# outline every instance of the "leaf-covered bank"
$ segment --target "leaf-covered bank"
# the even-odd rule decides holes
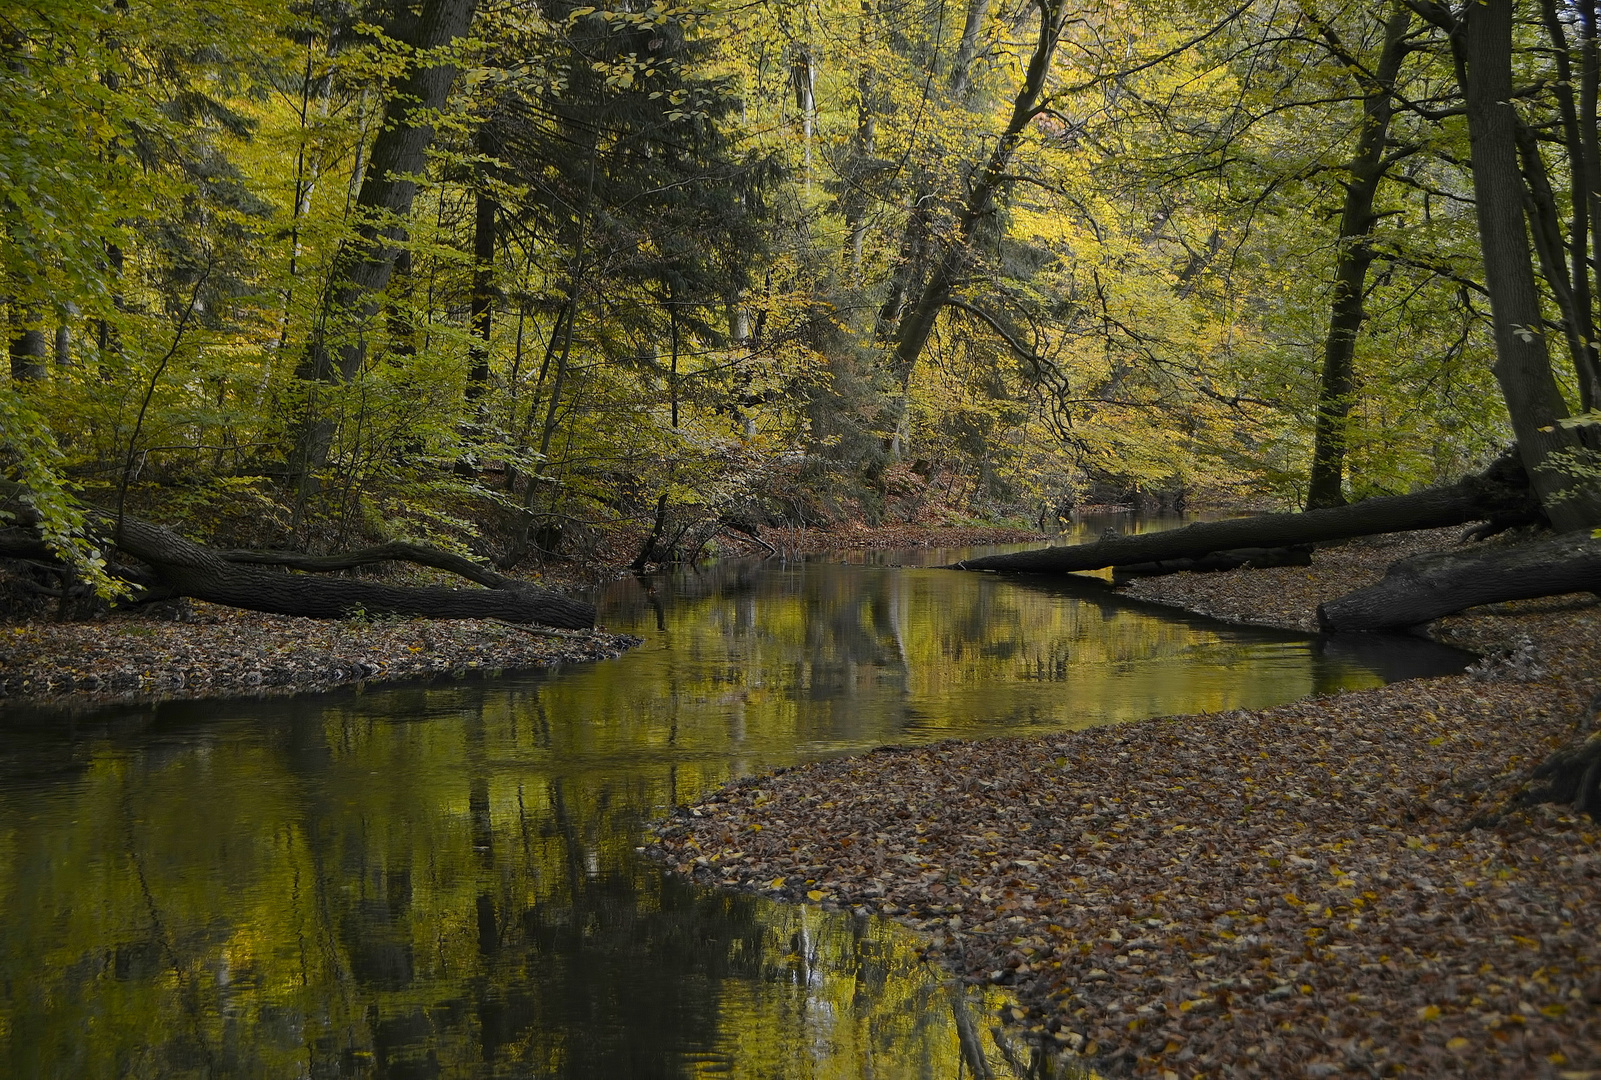
[[[570,631],[518,626],[493,620],[369,619],[320,620],[249,612],[198,602],[184,601],[154,609],[137,608],[95,620],[55,621],[36,619],[0,622],[0,707],[25,703],[79,704],[314,691],[351,683],[500,672],[617,657],[640,642],[634,637],[603,630]],[[1037,534],[1013,528],[889,526],[873,529],[843,525],[832,529],[765,529],[766,546],[789,555],[861,548],[956,547],[1037,539]],[[589,561],[554,564],[539,579],[543,585],[573,589],[623,576],[635,546],[624,543],[598,551]],[[764,548],[735,534],[727,539],[730,550],[761,554]]]
[[[81,704],[318,691],[344,684],[487,673],[613,658],[639,643],[639,639],[602,630],[555,630],[519,626],[494,620],[352,619],[333,621],[263,614],[197,603],[187,617],[177,622],[126,616],[91,622],[31,622],[0,626],[0,704]]]
[[[901,918],[926,932],[929,949],[968,979],[1011,984],[1027,1010],[1012,1019],[1069,1050],[1087,1053],[1104,1073],[1159,1076],[1570,1076],[1601,1067],[1601,955],[1585,915],[1601,902],[1595,823],[1549,807],[1504,811],[1528,770],[1585,722],[1598,668],[1597,609],[1586,596],[1446,620],[1452,635],[1504,656],[1463,677],[1412,682],[1258,711],[1160,719],[1026,740],[950,743],[814,765],[744,782],[682,811],[660,829],[660,850],[677,869],[708,882]]]

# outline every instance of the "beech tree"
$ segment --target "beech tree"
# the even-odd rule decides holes
[[[1601,523],[1601,492],[1574,475],[1575,452],[1586,448],[1578,430],[1558,424],[1571,413],[1553,374],[1540,293],[1533,265],[1530,232],[1540,233],[1542,221],[1526,219],[1527,191],[1518,158],[1519,121],[1512,73],[1514,0],[1469,4],[1457,13],[1442,4],[1413,0],[1414,8],[1450,34],[1470,128],[1475,203],[1495,333],[1496,357],[1495,369],[1527,471],[1556,529],[1571,529]],[[1577,377],[1581,386],[1593,379],[1582,351]],[[1588,195],[1575,191],[1570,197],[1583,204]],[[1560,292],[1568,283],[1552,277]]]

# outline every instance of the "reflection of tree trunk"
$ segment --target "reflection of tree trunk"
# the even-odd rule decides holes
[[[583,894],[587,876],[587,870],[583,843],[566,803],[563,782],[558,777],[548,781],[553,816],[563,843],[564,864],[567,870],[569,890],[569,902],[575,904]]]
[[[965,993],[959,982],[952,982],[949,987],[954,1024],[962,1057],[975,1080],[993,1080],[994,1073],[990,1068],[969,1011]]]
[[[1374,199],[1389,164],[1384,155],[1393,111],[1393,86],[1407,51],[1405,44],[1413,12],[1402,2],[1395,2],[1385,27],[1384,44],[1374,76],[1357,76],[1364,83],[1363,113],[1356,151],[1348,167],[1331,306],[1318,399],[1307,510],[1344,505],[1342,486],[1349,414],[1355,389],[1354,354],[1356,340],[1365,317],[1364,304],[1367,274],[1374,256],[1369,240],[1375,223]]]
[[[1495,371],[1532,484],[1555,527],[1563,532],[1601,521],[1601,502],[1594,491],[1574,483],[1551,456],[1580,448],[1582,440],[1556,423],[1569,413],[1552,373],[1524,217],[1524,186],[1520,175],[1516,139],[1518,120],[1512,100],[1512,4],[1507,0],[1466,6],[1452,40],[1466,99],[1475,200],[1496,342]]]

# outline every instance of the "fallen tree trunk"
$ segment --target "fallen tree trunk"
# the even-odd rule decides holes
[[[594,607],[547,589],[521,585],[461,559],[479,580],[490,578],[500,583],[491,588],[455,589],[440,586],[406,587],[353,579],[328,579],[258,568],[245,562],[298,563],[321,571],[380,560],[360,557],[377,550],[386,559],[403,558],[452,569],[458,557],[413,545],[390,545],[364,553],[320,559],[283,553],[224,553],[192,542],[164,528],[136,519],[124,518],[117,540],[118,549],[148,564],[176,595],[262,612],[318,618],[342,618],[359,611],[371,615],[418,616],[436,618],[496,618],[508,621],[577,629],[594,625]],[[426,551],[425,559],[407,558]]]
[[[167,529],[136,518],[124,517],[119,527],[111,515],[91,510],[85,518],[104,537],[116,536],[115,543],[105,545],[149,566],[149,570],[111,562],[108,572],[145,590],[147,599],[181,596],[257,611],[317,618],[338,618],[357,613],[438,618],[491,618],[571,629],[591,628],[596,614],[593,606],[541,587],[508,578],[457,554],[399,541],[343,555],[311,556],[292,552],[215,550],[188,540]],[[0,530],[0,556],[18,565],[65,571],[65,567],[37,529],[38,513],[18,495],[20,488],[0,481],[0,496],[17,524]],[[329,579],[259,568],[262,563],[313,572],[331,572],[384,561],[406,561],[450,571],[487,588],[407,587],[354,579]],[[66,594],[65,586],[49,594]]]
[[[302,553],[271,550],[239,549],[217,552],[231,563],[281,566],[290,569],[316,573],[332,572],[385,562],[400,561],[442,569],[492,589],[527,590],[532,586],[495,572],[469,559],[451,552],[402,541],[393,541],[375,547],[337,555],[315,556]]]
[[[1060,572],[1087,571],[1132,564],[1194,558],[1244,548],[1275,548],[1334,541],[1367,535],[1443,527],[1488,519],[1501,526],[1542,519],[1520,464],[1505,456],[1483,474],[1465,478],[1455,484],[1407,495],[1375,497],[1343,507],[1197,523],[1171,531],[1105,539],[1097,542],[982,557],[956,563],[947,568],[992,571]]]
[[[1408,628],[1476,605],[1585,591],[1601,591],[1601,540],[1584,531],[1513,546],[1418,555],[1392,563],[1381,582],[1320,605],[1318,615],[1321,628],[1330,631],[1384,631]]]
[[[1217,572],[1245,568],[1263,568],[1285,566],[1306,566],[1311,564],[1312,548],[1306,545],[1281,548],[1244,548],[1221,551],[1194,558],[1168,559],[1145,563],[1120,564],[1114,568],[1114,580],[1120,582],[1130,578],[1166,575],[1181,572]]]

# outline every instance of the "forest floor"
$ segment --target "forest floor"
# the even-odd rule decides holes
[[[657,850],[679,871],[709,883],[899,919],[922,931],[927,950],[969,981],[1009,985],[1019,1001],[1007,1019],[1107,1076],[1202,1077],[1440,1076],[1601,1080],[1601,827],[1560,807],[1515,805],[1530,768],[1588,723],[1601,669],[1601,607],[1585,594],[1482,608],[1432,624],[1433,635],[1486,655],[1469,673],[1311,699],[1269,709],[1164,718],[1042,737],[893,748],[738,782],[660,825]],[[1452,542],[1447,531],[1374,538],[1318,551],[1312,566],[1144,579],[1130,593],[1238,620],[1310,627],[1316,603],[1375,580],[1394,557]]]
[[[324,690],[342,684],[500,672],[617,657],[640,639],[603,630],[567,631],[519,626],[495,620],[360,619],[320,620],[257,613],[198,602],[180,601],[113,613],[102,619],[62,621],[45,618],[0,618],[0,707],[31,705],[86,707],[169,699],[293,693]],[[827,530],[767,530],[768,543],[786,555],[851,548],[944,547],[1042,539],[1038,533],[1005,528],[900,526],[871,528],[846,525]],[[600,549],[586,562],[551,562],[537,577],[539,584],[572,591],[625,575],[637,541]],[[766,553],[747,539],[730,545],[731,552]],[[416,580],[447,581],[426,571]]]

